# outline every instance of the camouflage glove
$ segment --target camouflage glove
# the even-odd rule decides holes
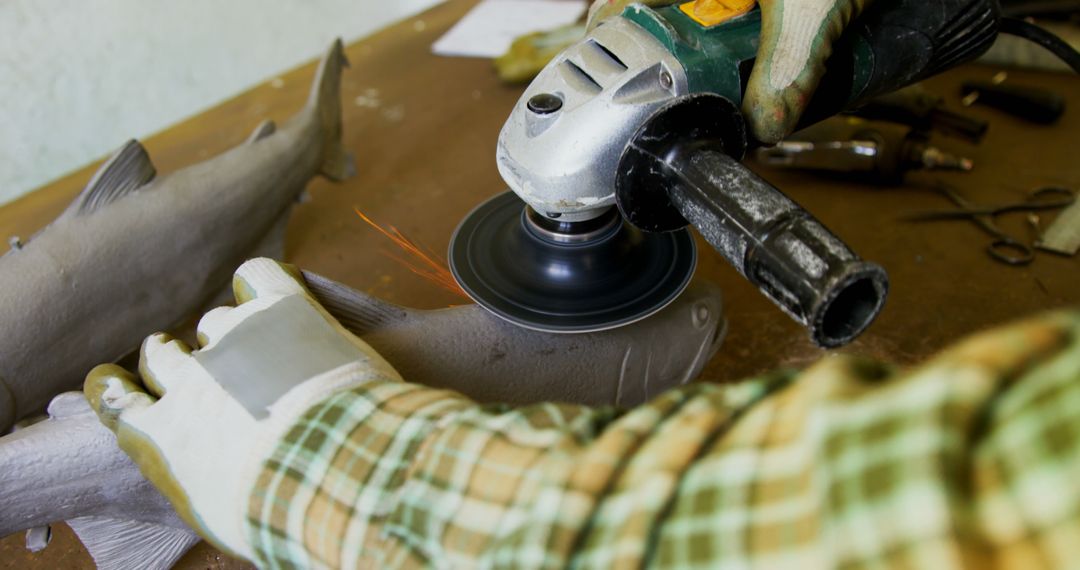
[[[167,497],[187,524],[222,550],[249,560],[255,560],[246,525],[248,503],[258,472],[286,430],[311,406],[338,392],[372,380],[401,380],[393,368],[366,344],[347,331],[314,300],[295,271],[267,258],[246,262],[235,274],[233,285],[238,307],[223,307],[206,314],[198,325],[198,351],[161,333],[147,338],[142,347],[139,369],[145,389],[133,375],[114,365],[101,365],[92,371],[85,382],[85,394],[102,422],[116,433],[120,447],[132,457],[144,475]]]
[[[873,0],[762,0],[762,27],[758,57],[750,78],[743,104],[743,111],[753,135],[764,143],[777,143],[794,130],[826,70],[825,65],[832,53],[832,43],[842,35],[848,24]]]
[[[778,142],[793,131],[812,97],[825,71],[825,63],[831,55],[833,42],[840,37],[848,25],[873,0],[761,0],[762,26],[757,61],[750,78],[743,103],[743,112],[752,134],[759,141],[770,144]],[[604,19],[618,14],[633,0],[595,0],[589,11],[589,29]],[[698,0],[725,5],[745,4],[745,0]],[[677,3],[670,0],[650,0],[641,3],[651,6],[662,6]]]

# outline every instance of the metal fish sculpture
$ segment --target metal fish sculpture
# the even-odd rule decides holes
[[[423,312],[396,306],[320,276],[305,271],[306,284],[327,310],[389,361],[407,381],[455,390],[478,401],[520,404],[553,401],[590,405],[635,406],[696,377],[724,340],[726,328],[719,286],[697,279],[675,302],[646,320],[612,330],[587,334],[552,334],[520,328],[494,316],[475,304]]]
[[[209,302],[229,284],[234,269],[251,256],[283,257],[283,235],[290,207],[316,173],[337,181],[352,174],[351,162],[341,143],[340,77],[347,62],[339,39],[323,58],[306,107],[278,130],[272,122],[261,123],[247,142],[216,157],[168,175],[158,176],[141,144],[132,140],[109,159],[65,212],[25,244],[17,244],[0,259],[0,320],[7,334],[0,335],[0,434],[16,421],[41,410],[53,395],[80,385],[88,371],[97,364],[116,360],[135,349],[146,335],[174,327]]]
[[[81,392],[70,392],[56,397],[48,407],[49,419],[17,431],[0,439],[0,537],[29,528],[40,528],[65,519],[86,547],[100,569],[133,568],[168,569],[200,538],[184,524],[168,502],[141,474],[133,462],[119,448],[114,434],[100,423]]]
[[[473,305],[424,312],[393,305],[314,274],[304,273],[309,289],[332,314],[384,356],[409,381],[456,390],[483,402],[529,403],[558,401],[583,404],[633,406],[694,378],[717,350],[727,331],[718,286],[698,280],[667,308],[640,322],[614,330],[582,335],[557,335],[518,328]],[[0,439],[0,536],[62,520],[68,521],[101,568],[167,568],[196,541],[118,447],[112,433],[100,424],[79,392],[60,395],[50,407],[51,419]]]

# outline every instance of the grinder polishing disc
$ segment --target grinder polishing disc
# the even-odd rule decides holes
[[[513,192],[505,192],[481,204],[462,221],[451,241],[449,255],[450,267],[458,283],[473,300],[494,314],[524,328],[556,333],[580,333],[606,330],[635,322],[655,313],[674,300],[687,287],[696,266],[696,247],[687,229],[666,233],[644,233],[624,222],[614,208],[606,217],[574,224],[559,224],[534,213]]]

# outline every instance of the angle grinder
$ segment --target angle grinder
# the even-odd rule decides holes
[[[590,332],[620,326],[649,316],[676,298],[690,280],[696,263],[695,245],[686,228],[693,224],[704,239],[785,312],[808,328],[814,342],[826,348],[846,344],[863,332],[881,311],[889,284],[883,268],[865,261],[801,207],[738,163],[756,141],[749,140],[740,105],[757,52],[762,15],[753,2],[696,1],[655,10],[635,3],[555,58],[527,89],[499,135],[497,168],[512,191],[480,205],[461,223],[450,245],[451,270],[464,290],[489,311],[520,326],[551,332]],[[987,50],[997,35],[1000,18],[997,0],[879,0],[850,25],[827,64],[827,71],[803,118],[804,126],[972,59]]]

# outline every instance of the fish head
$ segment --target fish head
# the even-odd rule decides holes
[[[633,406],[647,401],[667,390],[686,384],[696,377],[722,344],[726,331],[726,320],[723,314],[723,303],[720,288],[708,280],[696,279],[675,301],[658,313],[634,325],[627,331],[629,344],[623,359],[616,404],[622,406]]]
[[[670,325],[674,329],[669,333],[672,339],[677,339],[675,346],[664,348],[674,357],[669,364],[675,369],[667,371],[670,376],[682,376],[682,383],[688,382],[697,376],[708,362],[716,353],[726,337],[727,321],[723,312],[723,300],[720,287],[714,282],[703,279],[696,279],[673,305],[674,313]]]

